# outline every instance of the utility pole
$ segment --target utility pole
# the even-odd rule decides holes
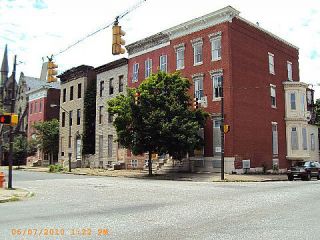
[[[9,133],[9,165],[8,184],[8,189],[13,189],[12,186],[12,176],[13,158],[13,147],[14,135],[13,130],[13,126],[11,123]],[[15,54],[14,59],[14,65],[12,75],[13,81],[12,85],[11,102],[11,114],[13,114],[15,110],[15,87],[16,81],[15,77],[16,71],[16,58],[17,56]]]
[[[220,125],[221,137],[221,180],[224,180],[224,96],[223,79],[223,75],[221,78],[221,121]]]

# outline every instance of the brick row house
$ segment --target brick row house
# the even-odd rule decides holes
[[[274,167],[285,169],[297,160],[319,160],[319,148],[317,127],[308,124],[310,114],[307,110],[307,94],[308,85],[300,82],[299,71],[299,51],[297,47],[239,16],[239,11],[229,6],[217,11],[181,24],[131,44],[127,46],[128,54],[128,87],[136,87],[147,77],[158,70],[173,72],[177,70],[181,71],[182,75],[190,80],[193,86],[190,90],[191,98],[196,97],[207,104],[201,105],[210,115],[204,130],[205,145],[202,153],[196,155],[191,158],[196,166],[202,169],[213,170],[220,166],[221,145],[220,141],[221,95],[223,90],[225,123],[231,126],[230,132],[225,135],[225,151],[226,171],[230,172],[243,167],[243,163],[249,163],[252,170],[270,169]],[[222,80],[224,88],[220,89]],[[312,104],[313,100],[308,101]]]

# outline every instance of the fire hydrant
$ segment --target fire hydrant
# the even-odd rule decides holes
[[[5,177],[4,179],[5,175],[3,172],[0,172],[0,188],[3,188],[4,187]]]

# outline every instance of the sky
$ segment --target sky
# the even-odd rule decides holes
[[[85,40],[61,54],[56,54],[91,33],[113,22],[115,18],[141,1],[137,0],[76,0],[0,0],[0,62],[2,60],[5,44],[8,44],[10,71],[12,71],[13,58],[16,53],[18,62],[22,62],[17,67],[17,80],[21,72],[28,76],[40,77],[42,62],[47,60],[46,56],[56,55],[53,59],[59,66],[59,74],[71,68],[84,64],[96,67],[128,55],[116,56],[111,55],[112,38],[111,27],[105,29]],[[300,81],[313,85],[316,98],[320,98],[320,69],[320,0],[306,0],[302,1],[282,0],[255,1],[251,0],[199,0],[195,1],[179,0],[147,0],[120,20],[119,24],[126,33],[124,37],[126,45],[181,23],[217,10],[229,5],[240,11],[240,16],[254,23],[259,22],[260,26],[299,48]]]

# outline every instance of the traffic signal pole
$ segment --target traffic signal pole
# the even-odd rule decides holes
[[[13,158],[13,147],[14,137],[13,130],[13,126],[11,123],[9,133],[9,160],[8,158],[9,164],[8,183],[8,189],[12,190],[13,189],[12,184],[12,176]],[[15,54],[14,59],[14,65],[12,74],[13,78],[12,88],[11,105],[11,113],[13,114],[15,110],[15,87],[16,81],[15,77],[16,69],[16,58],[17,56]]]

